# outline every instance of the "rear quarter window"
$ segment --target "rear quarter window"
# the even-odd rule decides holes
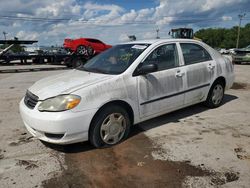
[[[189,43],[182,43],[180,44],[182,51],[185,63],[185,65],[188,65],[203,62],[212,60],[211,56],[210,55],[207,51],[206,49],[205,49],[201,46],[197,44]]]

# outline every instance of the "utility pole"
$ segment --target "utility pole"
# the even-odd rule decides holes
[[[237,36],[236,48],[240,47],[239,46],[239,43],[240,31],[242,19],[246,16],[246,13],[242,14],[240,14],[238,15],[239,19],[238,33]]]
[[[6,36],[8,33],[7,34],[4,30],[3,32],[4,38],[6,41]]]
[[[156,39],[160,39],[159,34],[159,29],[156,29],[157,34]]]

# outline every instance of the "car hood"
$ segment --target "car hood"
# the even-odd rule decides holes
[[[52,97],[63,94],[68,94],[85,87],[87,87],[96,83],[104,81],[113,77],[113,75],[100,74],[77,70],[73,70],[57,75],[48,77],[36,82],[36,83],[29,88],[29,91],[38,96],[40,101],[51,97]]]

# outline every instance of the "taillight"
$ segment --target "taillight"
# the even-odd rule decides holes
[[[66,39],[63,41],[68,42],[72,42],[74,40],[70,39]]]

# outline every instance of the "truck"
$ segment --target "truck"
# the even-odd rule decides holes
[[[33,54],[26,52],[11,52],[11,47],[12,49],[14,45],[28,45],[33,44],[38,42],[39,41],[31,40],[20,40],[16,39],[12,40],[0,40],[0,44],[4,45],[4,49],[0,51],[0,65],[11,65],[11,62],[19,60],[21,64],[29,64],[29,62],[41,64],[44,63],[58,64],[63,62],[67,67],[72,67],[74,68],[79,66],[88,60],[92,56],[87,56],[83,54],[79,54],[72,52],[71,53],[56,51],[58,52],[47,52],[39,50],[37,53],[33,53]]]
[[[174,28],[176,29],[171,29],[171,31],[169,33],[170,36],[171,34],[172,38],[183,39],[193,39],[197,40],[202,41],[202,40],[194,36],[194,33],[192,28]]]

